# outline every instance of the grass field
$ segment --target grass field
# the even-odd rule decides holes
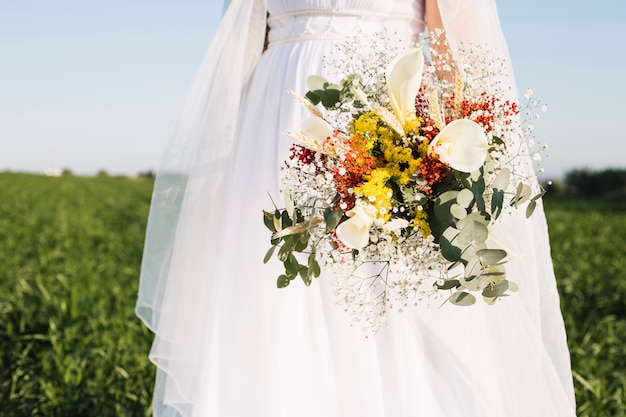
[[[144,416],[150,414],[150,398],[154,372],[146,357],[152,336],[133,314],[144,231],[152,184],[149,180],[114,178],[48,178],[32,175],[0,173],[0,416]],[[551,230],[554,257],[572,356],[579,416],[626,416],[626,263],[624,259],[626,232],[626,200],[547,199],[546,210]]]

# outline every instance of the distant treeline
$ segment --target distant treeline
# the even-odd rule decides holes
[[[548,194],[555,195],[597,196],[616,197],[626,197],[626,169],[620,169],[612,168],[601,170],[595,170],[585,168],[571,170],[567,172],[563,181],[552,181],[551,185],[546,186]]]

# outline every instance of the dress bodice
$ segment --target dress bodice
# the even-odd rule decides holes
[[[270,31],[269,40],[272,44],[292,41],[339,38],[360,32],[380,32],[384,30],[389,30],[402,37],[415,39],[424,27],[424,0],[268,0],[268,6]]]
[[[421,18],[423,13],[423,0],[267,0],[267,6],[270,14],[282,14],[302,10],[339,10],[343,9],[352,10],[357,10],[380,13],[407,14],[412,14]]]

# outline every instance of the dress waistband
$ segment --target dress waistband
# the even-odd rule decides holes
[[[340,9],[334,10],[316,10],[300,10],[278,15],[270,15],[268,19],[269,30],[268,39],[270,46],[275,44],[311,40],[325,40],[342,39],[360,33],[378,33],[386,30],[392,32],[401,37],[408,38],[415,38],[424,28],[424,21],[413,14],[389,13],[380,13],[361,10]]]

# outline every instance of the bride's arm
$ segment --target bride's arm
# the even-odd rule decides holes
[[[429,33],[437,29],[443,29],[443,24],[440,13],[439,9],[438,0],[426,0],[425,5],[425,13],[427,26]]]
[[[450,71],[443,71],[444,65],[453,66],[453,60],[448,46],[440,42],[430,44],[430,49],[437,53],[434,59],[434,63],[440,77],[442,76],[449,81],[452,81]],[[425,0],[425,15],[428,32],[434,32],[438,30],[445,30],[442,19],[439,7],[438,0]]]

